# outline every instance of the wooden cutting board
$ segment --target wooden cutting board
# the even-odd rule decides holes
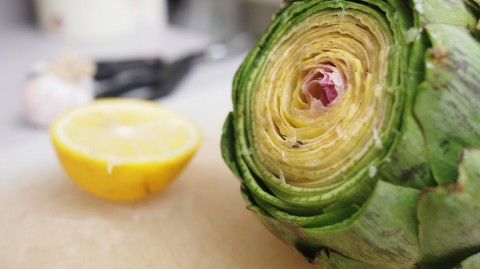
[[[36,167],[30,166],[10,174],[6,182],[13,182],[0,191],[0,268],[17,269],[84,269],[189,268],[313,268],[302,257],[284,245],[264,228],[252,213],[246,209],[239,192],[239,183],[225,166],[220,155],[218,133],[206,136],[201,149],[180,177],[163,192],[149,199],[135,203],[115,203],[101,200],[91,196],[74,186],[61,169],[52,152],[45,154],[49,159]]]

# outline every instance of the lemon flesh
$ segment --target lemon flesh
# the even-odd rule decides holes
[[[197,150],[201,141],[201,132],[194,124],[171,111],[153,102],[129,99],[106,99],[81,106],[66,113],[58,118],[51,127],[51,138],[61,164],[66,172],[77,185],[96,196],[112,200],[126,201],[139,199],[163,189],[179,174]]]

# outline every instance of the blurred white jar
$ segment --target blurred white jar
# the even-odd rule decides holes
[[[167,14],[167,5],[166,0],[35,0],[36,15],[41,28],[47,32],[55,34],[63,37],[82,40],[94,40],[110,39],[129,35],[137,31],[143,27],[156,28],[164,28],[168,21]]]
[[[245,23],[241,21],[242,11],[240,4],[241,0],[186,0],[184,9],[180,11],[176,19],[176,23],[209,35],[215,40],[220,42],[224,42],[229,40],[241,33],[242,28]]]

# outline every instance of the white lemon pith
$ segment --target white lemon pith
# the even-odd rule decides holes
[[[103,198],[114,200],[135,200],[160,191],[179,174],[199,147],[201,140],[201,133],[194,124],[171,111],[153,102],[127,99],[109,99],[94,102],[77,108],[66,113],[54,122],[51,128],[52,141],[62,166],[75,183],[87,191]]]

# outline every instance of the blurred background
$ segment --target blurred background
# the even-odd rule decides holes
[[[0,0],[0,25],[5,26],[23,24],[36,25],[45,32],[58,34],[58,35],[79,40],[96,40],[117,37],[147,28],[161,29],[167,26],[178,26],[193,31],[205,34],[219,40],[227,39],[240,33],[249,33],[257,37],[261,34],[270,20],[273,13],[280,4],[282,0],[82,0]]]
[[[130,96],[161,101],[181,112],[184,106],[175,102],[181,99],[197,100],[209,95],[225,104],[225,111],[230,109],[228,100],[233,76],[244,56],[265,30],[275,11],[281,4],[281,0],[0,0],[0,106],[2,110],[0,114],[0,149],[15,147],[18,143],[33,139],[40,131],[44,133],[53,118],[71,106],[97,98],[116,96]],[[186,110],[185,114],[198,115]]]

